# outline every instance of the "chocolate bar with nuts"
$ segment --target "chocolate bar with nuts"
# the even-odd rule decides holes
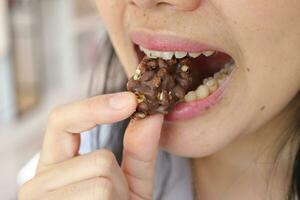
[[[164,60],[160,58],[155,59],[147,57],[145,57],[141,62],[132,78],[128,81],[127,85],[127,89],[132,92],[136,94],[138,105],[136,111],[132,117],[135,118],[142,119],[149,115],[156,114],[156,113],[167,114],[176,104],[182,100],[190,87],[192,82],[192,78],[189,71],[189,58],[178,59],[174,58],[170,60]]]

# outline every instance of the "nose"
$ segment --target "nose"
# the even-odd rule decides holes
[[[166,4],[172,6],[174,6],[176,9],[186,11],[192,11],[198,8],[201,2],[201,0],[130,0],[132,4],[133,3],[140,8],[151,8],[156,6],[160,4]]]

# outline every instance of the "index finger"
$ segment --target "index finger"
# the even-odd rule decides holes
[[[99,124],[103,124],[112,123],[126,119],[136,110],[136,100],[134,94],[127,92],[97,96],[89,99],[62,106],[54,110],[50,116],[49,119],[46,132],[40,161],[43,165],[52,164],[62,161],[75,156],[78,152],[80,141],[79,133],[89,130]]]

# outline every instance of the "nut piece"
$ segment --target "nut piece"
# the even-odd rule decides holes
[[[146,99],[146,97],[142,94],[140,94],[136,93],[137,101],[139,103],[141,103],[145,101]]]
[[[137,112],[133,114],[133,118],[135,118],[144,119],[147,115],[145,113],[141,112]]]
[[[141,74],[141,70],[140,69],[136,69],[136,74],[139,75]]]
[[[145,57],[139,65],[138,68],[132,78],[128,81],[127,86],[128,90],[135,93],[137,98],[138,105],[136,111],[132,117],[134,118],[143,119],[148,115],[157,114],[155,113],[167,114],[178,102],[182,100],[190,87],[192,82],[192,79],[189,70],[189,58],[178,59],[174,58],[166,61],[160,58],[156,59]]]
[[[190,68],[186,65],[183,65],[181,68],[181,69],[183,72],[187,72],[189,69]]]
[[[140,79],[140,75],[136,74],[133,76],[134,81],[135,80],[139,80]]]

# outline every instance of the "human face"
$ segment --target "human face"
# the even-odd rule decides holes
[[[188,51],[217,50],[228,54],[235,62],[234,68],[218,99],[204,112],[198,110],[190,104],[186,104],[182,110],[183,116],[175,112],[173,119],[165,122],[161,139],[161,146],[168,151],[180,155],[190,157],[197,157],[208,156],[221,149],[239,136],[253,132],[261,127],[268,121],[276,116],[291,100],[300,89],[300,11],[300,1],[294,0],[206,0],[97,0],[97,5],[116,51],[129,77],[133,74],[139,61],[134,46],[134,42],[149,49],[161,51]],[[189,113],[184,113],[186,108]]]

